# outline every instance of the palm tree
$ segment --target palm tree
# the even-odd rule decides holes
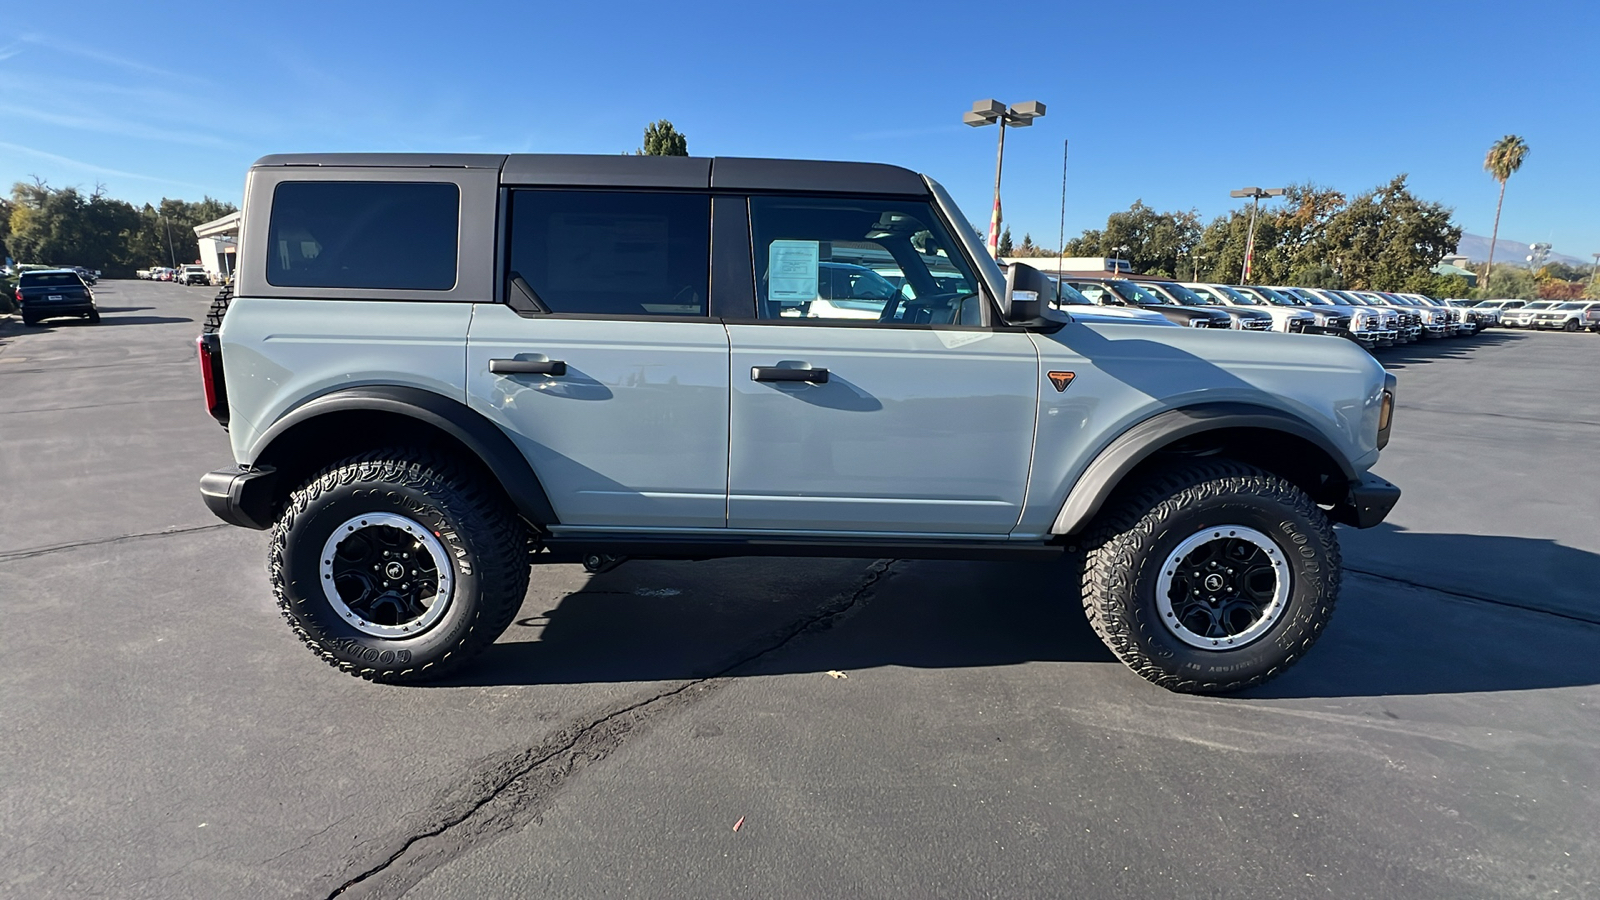
[[[1485,273],[1483,295],[1489,297],[1488,289],[1492,274],[1492,267],[1495,245],[1506,183],[1510,176],[1519,170],[1528,152],[1528,144],[1519,136],[1508,134],[1493,144],[1486,155],[1484,167],[1500,184],[1499,197],[1491,240],[1488,263]]]

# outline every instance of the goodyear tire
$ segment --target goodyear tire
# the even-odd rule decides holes
[[[299,638],[317,655],[340,670],[372,681],[413,682],[439,678],[458,668],[487,647],[509,626],[525,595],[529,577],[528,534],[503,497],[476,478],[431,455],[412,450],[393,449],[360,455],[327,467],[293,492],[273,529],[268,567],[278,605]]]
[[[1339,546],[1327,518],[1305,493],[1288,481],[1252,466],[1218,460],[1158,472],[1122,490],[1092,526],[1087,538],[1082,598],[1091,625],[1115,655],[1141,676],[1171,691],[1220,694],[1265,683],[1298,661],[1320,636],[1335,607],[1341,575]]]

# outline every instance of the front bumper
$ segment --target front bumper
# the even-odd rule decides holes
[[[249,468],[234,466],[210,472],[202,477],[200,487],[202,498],[212,513],[227,523],[257,530],[265,530],[271,527],[275,518],[273,491],[277,471],[270,467]]]
[[[1369,528],[1380,524],[1396,505],[1401,495],[1400,488],[1369,472],[1364,474],[1359,481],[1350,486],[1345,500],[1330,511],[1330,517],[1336,522],[1358,528]]]

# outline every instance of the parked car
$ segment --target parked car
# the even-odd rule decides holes
[[[1436,328],[1436,337],[1444,332],[1441,317],[1426,313],[1415,304],[1405,302],[1394,296],[1379,291],[1351,291],[1343,292],[1378,306],[1398,311],[1401,315],[1402,326],[1408,341],[1420,341],[1427,333],[1425,322],[1432,320]]]
[[[1314,320],[1303,328],[1303,333],[1349,337],[1350,316],[1328,307],[1313,306],[1291,295],[1282,293],[1273,288],[1259,285],[1243,285],[1232,288],[1238,292],[1272,306],[1294,308],[1310,313]]]
[[[46,319],[66,316],[83,317],[94,323],[101,321],[91,289],[74,269],[28,270],[19,276],[15,299],[24,325],[33,326]]]
[[[1271,331],[1273,322],[1271,315],[1265,311],[1239,306],[1226,306],[1204,298],[1176,282],[1139,282],[1141,287],[1175,304],[1190,307],[1203,307],[1226,313],[1230,319],[1230,327],[1235,330],[1260,331]]]
[[[1394,338],[1393,329],[1385,326],[1385,315],[1382,311],[1348,303],[1341,299],[1335,299],[1322,295],[1310,288],[1292,287],[1272,287],[1278,294],[1295,301],[1305,307],[1326,309],[1348,321],[1348,331],[1346,336],[1370,350],[1382,346],[1393,346]]]
[[[1097,305],[1134,307],[1153,311],[1184,327],[1226,329],[1231,327],[1231,319],[1226,313],[1203,307],[1188,307],[1180,306],[1130,280],[1114,278],[1068,278],[1063,281]]]
[[[1062,591],[1079,595],[1106,646],[1139,675],[1176,692],[1224,692],[1262,684],[1305,656],[1335,609],[1342,568],[1334,522],[1369,528],[1389,515],[1400,490],[1370,473],[1391,435],[1397,380],[1365,352],[1342,341],[1245,339],[1209,328],[1138,328],[1073,320],[1051,308],[1049,280],[1025,263],[1002,272],[946,191],[930,178],[894,166],[813,161],[612,156],[328,154],[262,158],[247,177],[238,276],[218,330],[201,335],[199,361],[208,411],[228,426],[234,464],[201,478],[201,497],[224,522],[270,531],[268,576],[279,608],[316,657],[359,678],[396,682],[432,681],[468,664],[513,622],[535,570],[559,560],[602,572],[632,557],[671,560],[780,555],[1059,561]],[[793,302],[812,300],[832,249],[881,247],[916,293],[873,320],[784,317]],[[927,257],[957,270],[966,290],[942,291]]]
[[[1595,306],[1586,311],[1585,316],[1585,325],[1591,331],[1600,334],[1600,306]]]
[[[1575,301],[1561,303],[1535,313],[1530,326],[1539,330],[1551,329],[1575,332],[1587,327],[1587,313],[1600,308],[1600,301]]]
[[[1550,309],[1556,305],[1556,301],[1532,301],[1518,308],[1502,314],[1502,324],[1507,327],[1514,328],[1525,328],[1530,327],[1536,314],[1542,311]]]
[[[1063,312],[1071,316],[1075,321],[1123,324],[1156,325],[1177,328],[1177,324],[1158,312],[1143,308],[1103,305],[1097,304],[1069,285],[1060,283],[1052,276],[1047,276],[1053,288],[1052,302]]]
[[[79,266],[72,266],[71,269],[76,272],[86,285],[92,286],[97,283],[99,275],[98,271]]]
[[[1286,333],[1302,333],[1308,325],[1315,325],[1316,317],[1311,312],[1267,303],[1254,297],[1237,292],[1233,286],[1197,283],[1182,283],[1184,287],[1208,301],[1224,306],[1234,306],[1254,309],[1268,313],[1273,321],[1273,330]]]
[[[1503,325],[1507,313],[1525,306],[1527,301],[1519,299],[1495,299],[1481,301],[1471,304],[1471,308],[1491,317],[1492,325]]]
[[[178,272],[176,278],[182,285],[210,285],[211,281],[209,274],[202,265],[185,265]]]

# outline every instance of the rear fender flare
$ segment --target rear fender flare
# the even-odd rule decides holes
[[[379,412],[411,418],[448,435],[476,456],[497,481],[522,516],[537,526],[559,524],[544,488],[524,456],[505,432],[484,416],[455,400],[421,388],[387,385],[373,385],[341,389],[309,400],[278,419],[257,441],[251,457],[254,467],[279,468],[278,461],[290,449],[280,442],[296,428],[324,417],[359,411]]]

